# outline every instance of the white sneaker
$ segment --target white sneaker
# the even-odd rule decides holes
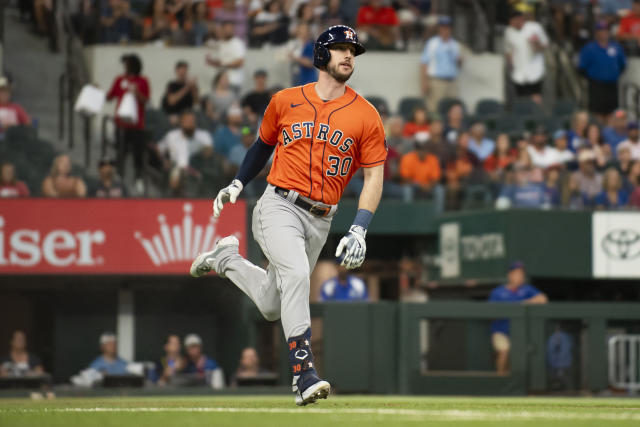
[[[200,277],[210,272],[213,268],[214,263],[221,250],[230,246],[239,246],[239,241],[234,235],[228,236],[219,240],[212,251],[206,252],[199,254],[193,262],[190,269],[190,275],[194,277]],[[223,273],[219,272],[220,277],[224,277]]]
[[[298,391],[295,396],[295,401],[296,405],[300,406],[304,406],[308,404],[315,403],[319,399],[326,399],[330,392],[331,388],[329,383],[323,380],[322,380],[308,387],[305,391],[301,393]]]

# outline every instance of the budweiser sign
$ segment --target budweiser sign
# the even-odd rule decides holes
[[[246,205],[241,201],[234,205],[228,205],[222,218],[214,219],[211,215],[211,202],[202,200],[86,200],[23,199],[0,201],[0,273],[48,273],[71,274],[76,273],[141,274],[187,274],[191,261],[200,252],[211,250],[219,238],[232,234],[240,240],[241,253],[246,253]]]

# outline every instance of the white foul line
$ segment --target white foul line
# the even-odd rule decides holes
[[[156,413],[184,412],[223,413],[295,414],[303,415],[309,413],[335,415],[347,415],[351,414],[366,415],[425,417],[432,419],[451,420],[529,420],[534,419],[557,420],[640,420],[640,413],[627,411],[608,413],[514,411],[490,412],[474,410],[440,410],[353,408],[336,409],[324,408],[255,408],[219,407],[128,407],[124,408],[106,407],[96,407],[92,408],[72,408],[10,409],[0,410],[0,414],[5,413],[139,413],[143,412]],[[632,410],[637,408],[627,408]]]

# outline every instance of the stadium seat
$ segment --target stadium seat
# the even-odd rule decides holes
[[[547,116],[541,115],[531,114],[533,115],[527,115],[519,117],[524,126],[525,130],[532,132],[539,125],[545,125],[546,127]],[[550,128],[548,131],[552,131]]]
[[[535,102],[528,98],[519,98],[515,99],[512,105],[512,112],[517,115],[544,115],[543,109]]]
[[[371,95],[373,96],[369,96],[365,97],[376,109],[380,115],[386,115],[390,114],[390,110],[387,102],[383,97],[375,96]]]
[[[468,113],[466,106],[462,100],[458,98],[443,98],[438,105],[438,113],[441,117],[445,117],[448,111],[451,107],[456,104],[460,104],[462,107],[465,115],[469,114]]]
[[[555,116],[570,116],[576,109],[576,105],[574,101],[569,99],[558,99],[555,103],[552,110],[552,114]]]
[[[411,120],[414,110],[418,107],[426,108],[423,98],[417,97],[406,97],[401,99],[399,105],[398,109],[398,113],[406,120]]]
[[[525,129],[523,120],[519,117],[514,115],[509,114],[505,114],[500,116],[496,120],[495,127],[495,131],[501,133],[522,133]]]
[[[504,110],[503,104],[496,100],[492,99],[480,99],[476,105],[475,112],[475,116],[493,116],[499,114],[501,114]]]
[[[168,118],[163,111],[154,109],[147,109],[145,115],[146,123],[146,127],[151,133],[152,141],[155,142],[159,141],[166,133],[172,129],[171,123],[170,123]]]

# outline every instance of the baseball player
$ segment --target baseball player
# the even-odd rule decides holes
[[[221,239],[212,251],[200,254],[193,262],[190,272],[193,277],[200,277],[212,270],[229,279],[252,299],[266,319],[270,321],[281,320],[288,345],[296,404],[305,405],[327,397],[330,391],[330,384],[317,376],[310,344],[311,340],[309,299],[310,277],[328,234],[332,218],[345,187],[358,168],[364,167],[364,184],[353,224],[338,244],[335,255],[347,269],[355,269],[363,263],[366,251],[365,238],[368,226],[380,200],[383,184],[383,167],[387,152],[383,124],[375,108],[346,84],[355,67],[355,57],[365,52],[353,28],[340,25],[330,27],[318,37],[314,47],[314,66],[319,69],[318,82],[282,90],[273,96],[264,114],[257,141],[250,147],[236,176],[229,186],[219,192],[213,204],[214,216],[218,218],[226,202],[235,203],[242,189],[259,173],[273,153],[273,161],[267,180],[269,184],[253,211],[252,224],[253,235],[270,263],[265,271],[239,256],[237,238],[230,236]]]

